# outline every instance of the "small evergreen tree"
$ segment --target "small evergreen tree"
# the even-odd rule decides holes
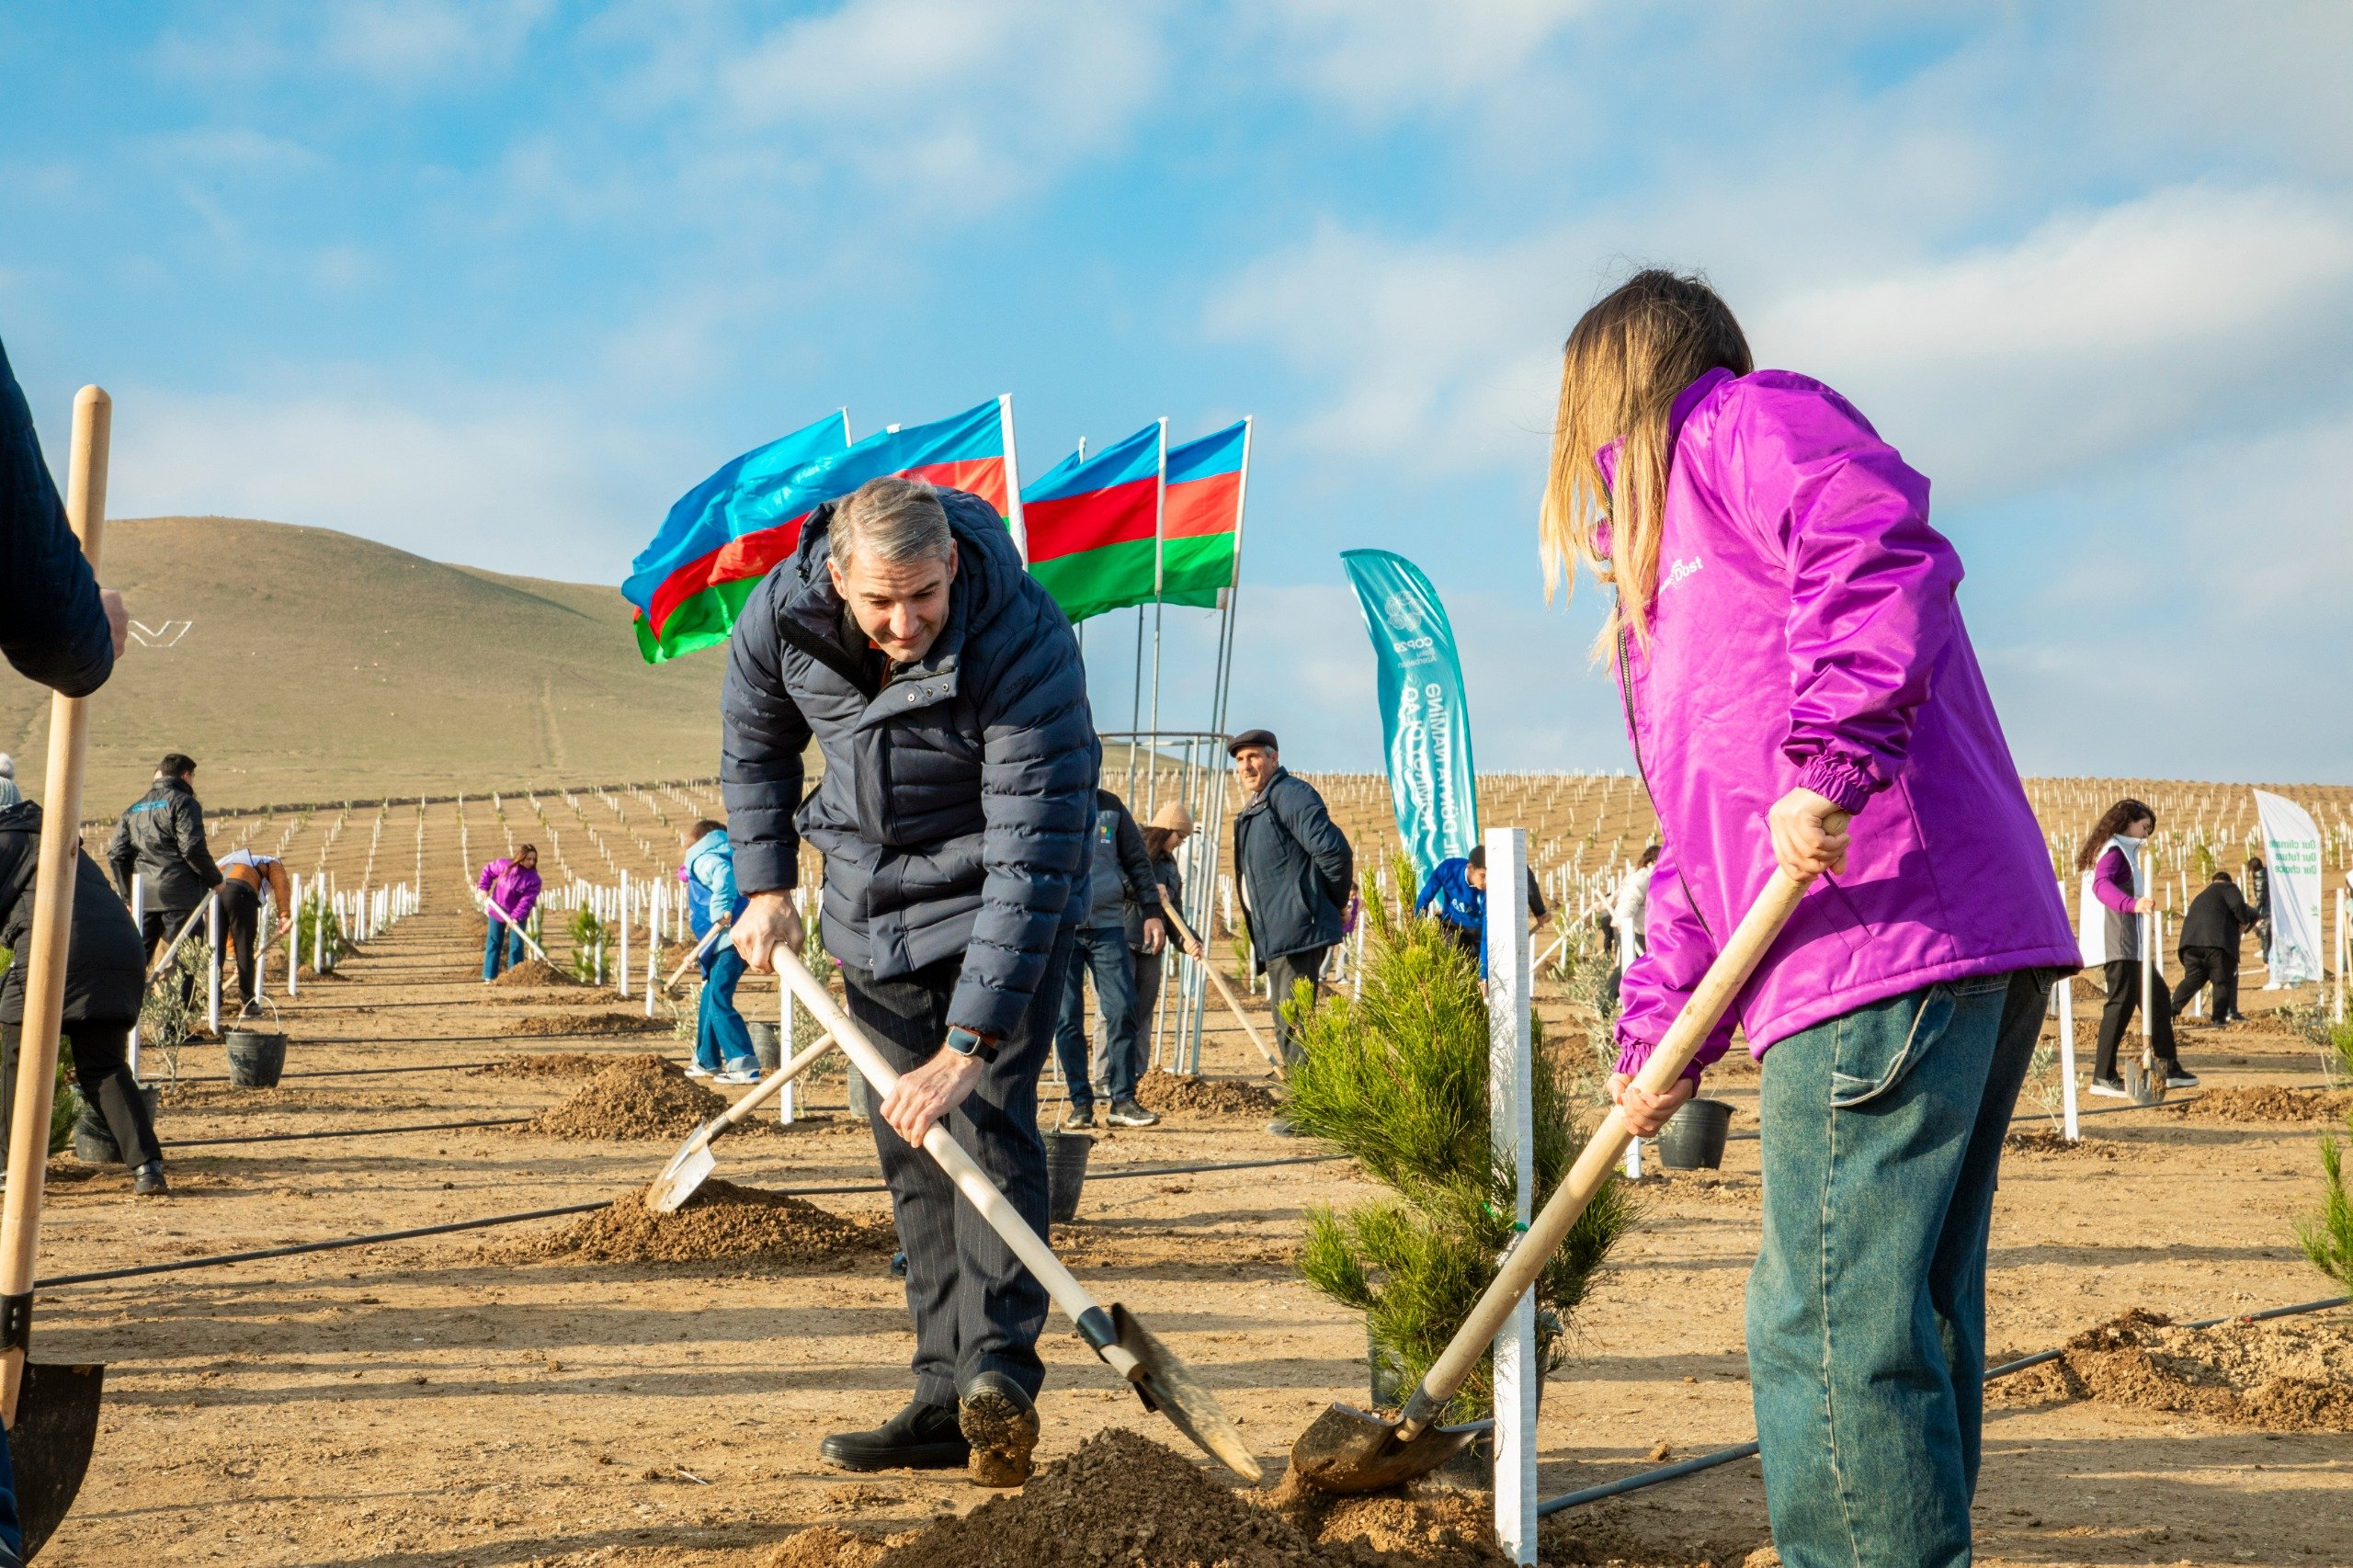
[[[1487,1006],[1474,961],[1428,918],[1396,915],[1369,889],[1364,906],[1368,927],[1361,996],[1329,1000],[1299,1021],[1304,1057],[1291,1071],[1285,1115],[1301,1131],[1336,1143],[1396,1194],[1347,1211],[1312,1209],[1298,1263],[1308,1283],[1332,1299],[1366,1313],[1370,1334],[1410,1386],[1423,1376],[1496,1273],[1498,1257],[1515,1238],[1513,1170],[1495,1158],[1489,1143]],[[1632,1212],[1615,1182],[1596,1199],[1537,1280],[1540,1364],[1549,1371],[1562,1358],[1561,1333]],[[1556,1062],[1539,1039],[1531,1093],[1536,1207],[1551,1195],[1583,1145],[1584,1131]],[[1491,1365],[1483,1359],[1449,1412],[1455,1419],[1485,1414],[1493,1404]]]

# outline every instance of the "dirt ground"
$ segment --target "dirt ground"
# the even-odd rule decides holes
[[[904,1400],[910,1344],[900,1290],[879,1247],[813,1248],[809,1263],[612,1264],[535,1244],[573,1221],[551,1221],[41,1292],[34,1332],[39,1358],[108,1363],[106,1411],[88,1484],[41,1562],[63,1568],[172,1563],[754,1566],[806,1527],[901,1533],[987,1501],[956,1476],[836,1474],[815,1460],[825,1432],[879,1422]],[[2316,1199],[2318,1123],[2201,1116],[2194,1104],[2089,1118],[2080,1150],[2024,1139],[2006,1164],[1992,1257],[1991,1341],[1997,1357],[2053,1347],[2137,1308],[2184,1322],[2328,1295],[2294,1244],[2293,1220]],[[305,1077],[342,1067],[477,1066],[529,1051],[617,1057],[681,1048],[657,1032],[546,1034],[517,1026],[573,1007],[593,1031],[639,1003],[480,984],[448,807],[426,819],[427,908],[283,1005],[292,1075],[274,1092],[192,1081],[165,1099],[166,1142],[540,1116],[583,1089],[579,1067]],[[1981,1561],[2024,1563],[2353,1563],[2353,1437],[2057,1395],[1992,1409],[1977,1512]],[[43,1233],[44,1277],[620,1198],[657,1172],[675,1141],[570,1141],[496,1127],[174,1150],[170,1200],[134,1201],[122,1173],[59,1170]],[[1212,1382],[1273,1476],[1290,1438],[1330,1400],[1366,1397],[1360,1322],[1305,1290],[1288,1263],[1304,1206],[1371,1195],[1344,1163],[1100,1182],[1054,1240],[1092,1290],[1130,1306]],[[1724,1170],[1644,1182],[1645,1216],[1573,1325],[1574,1355],[1544,1400],[1542,1491],[1551,1495],[1751,1437],[1740,1306],[1758,1221],[1754,1073],[1725,1070],[1709,1088],[1738,1108]],[[1752,1460],[1551,1521],[1545,1562],[1736,1565],[1768,1540]],[[720,1177],[745,1187],[861,1187],[876,1179],[870,1134],[846,1118],[838,1076],[804,1097],[799,1124],[718,1144]],[[1040,1460],[1064,1458],[1110,1426],[1179,1444],[1054,1317]],[[1310,1153],[1265,1132],[1263,1114],[1206,1110],[1101,1138],[1093,1171]],[[2184,1033],[2184,1058],[2218,1088],[2317,1084],[2313,1052],[2261,1023]],[[1257,1081],[1241,1032],[1217,1028],[1204,1055],[1211,1074]],[[888,1217],[879,1194],[814,1199],[852,1221]],[[180,1065],[194,1079],[223,1073],[219,1048],[191,1045]],[[745,983],[746,1011],[776,1006],[767,981]]]

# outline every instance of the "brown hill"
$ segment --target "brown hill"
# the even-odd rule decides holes
[[[647,667],[636,651],[628,608],[614,587],[512,576],[442,563],[329,529],[221,517],[113,520],[105,538],[105,581],[122,591],[135,620],[162,633],[132,647],[94,702],[85,815],[106,817],[140,792],[162,752],[180,750],[199,758],[200,793],[222,805],[599,780],[708,776],[716,770],[722,651]],[[47,726],[47,694],[13,678],[0,681],[0,747],[27,760],[20,773],[37,790]]]

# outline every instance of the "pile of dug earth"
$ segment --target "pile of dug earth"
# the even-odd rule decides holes
[[[515,988],[577,985],[583,983],[569,973],[556,969],[543,960],[531,958],[505,971],[490,983],[497,987]]]
[[[495,1256],[506,1261],[563,1260],[614,1263],[686,1265],[720,1263],[782,1267],[865,1255],[887,1254],[897,1244],[891,1224],[846,1217],[789,1196],[709,1178],[688,1203],[673,1213],[656,1212],[644,1201],[651,1188],[630,1194],[553,1232],[502,1249]]]
[[[535,1052],[511,1056],[503,1062],[472,1068],[468,1075],[495,1074],[504,1077],[574,1079],[592,1077],[613,1064],[616,1059],[613,1055],[584,1052]]]
[[[727,1108],[727,1101],[688,1078],[676,1066],[651,1054],[618,1057],[564,1102],[516,1130],[519,1134],[573,1140],[682,1139]]]
[[[1273,1092],[1257,1085],[1233,1080],[1183,1076],[1155,1070],[1143,1075],[1137,1085],[1137,1099],[1147,1108],[1160,1115],[1267,1117],[1279,1109],[1280,1101]]]
[[[2291,1086],[2277,1085],[2210,1089],[2177,1104],[2176,1113],[2183,1116],[2235,1122],[2319,1122],[2338,1120],[2353,1109],[2353,1092]]]
[[[2342,1312],[2256,1323],[2235,1321],[2200,1330],[2178,1326],[2162,1315],[2136,1310],[2082,1333],[2067,1343],[2060,1358],[1988,1385],[1989,1402],[2013,1407],[2086,1399],[2202,1417],[2236,1426],[2276,1431],[2353,1431],[2353,1316]]]
[[[787,1539],[767,1560],[767,1568],[1499,1568],[1508,1561],[1495,1547],[1487,1494],[1441,1492],[1426,1498],[1380,1497],[1281,1501],[1277,1494],[1237,1494],[1191,1460],[1133,1432],[1113,1427],[1040,1471],[1024,1489],[914,1532],[881,1539],[821,1525]]]

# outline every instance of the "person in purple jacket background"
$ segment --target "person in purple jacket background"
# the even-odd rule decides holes
[[[2090,1090],[2093,1095],[2119,1098],[2129,1097],[2116,1062],[2121,1040],[2142,1001],[2143,922],[2138,917],[2155,907],[2153,899],[2139,895],[2140,857],[2156,822],[2152,809],[2130,798],[2118,801],[2100,817],[2083,842],[2076,858],[2077,869],[2090,872],[2089,891],[2099,906],[2097,924],[2088,904],[2081,949],[2087,961],[2100,963],[2107,993]],[[2152,1051],[2169,1087],[2196,1087],[2200,1081],[2179,1062],[2168,994],[2149,1011]]]
[[[504,968],[521,964],[526,954],[522,929],[528,923],[541,890],[536,846],[525,843],[511,858],[501,857],[486,864],[477,881],[477,890],[485,896],[486,933],[483,978],[485,983],[495,980]]]
[[[1739,1029],[1760,1063],[1765,1233],[1747,1294],[1746,1341],[1774,1542],[1790,1566],[1966,1563],[1980,1448],[1985,1260],[1996,1165],[2054,976],[2081,965],[2046,852],[1961,619],[1959,557],[1928,522],[1928,486],[1836,392],[1801,374],[1756,369],[1743,331],[1726,305],[1702,280],[1649,269],[1589,309],[1569,336],[1540,538],[1549,578],[1582,560],[1617,596],[1596,653],[1608,657],[1664,843],[1649,890],[1648,948],[1627,967],[1613,1092],[1636,1132],[1656,1132]],[[1685,1078],[1658,1096],[1631,1082],[1776,868],[1817,878]]]

